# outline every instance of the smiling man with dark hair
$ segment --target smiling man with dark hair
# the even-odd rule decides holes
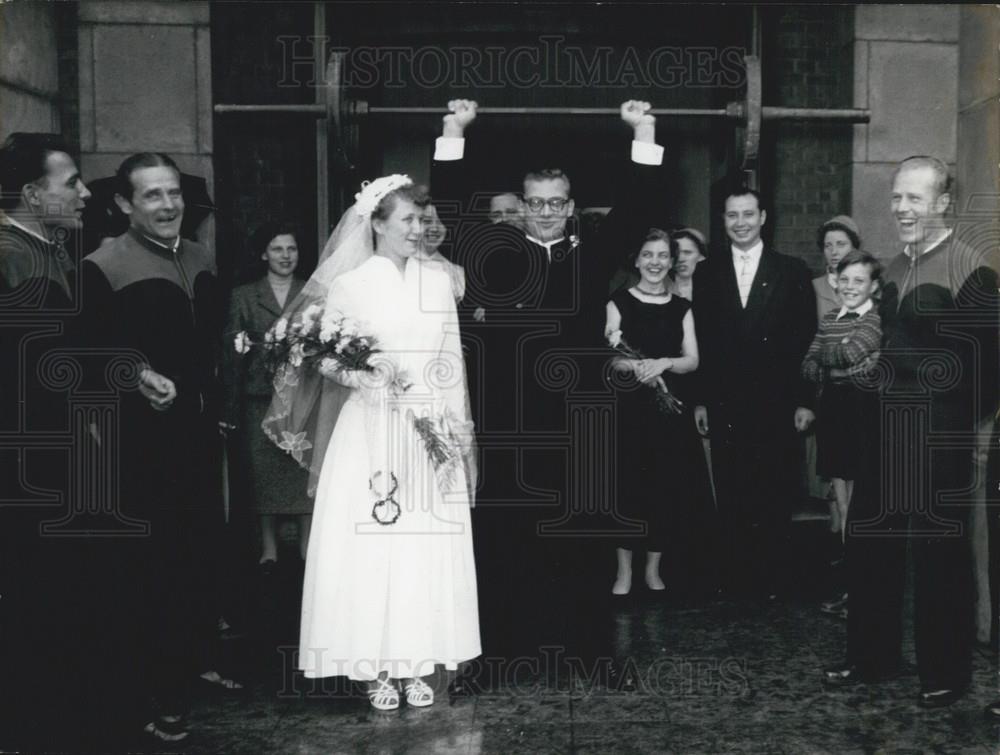
[[[698,265],[693,279],[693,301],[701,354],[698,404],[694,413],[699,432],[710,437],[722,538],[720,554],[724,586],[735,592],[749,591],[768,597],[774,595],[784,574],[785,539],[793,505],[797,502],[800,447],[796,435],[811,422],[811,392],[798,370],[816,329],[815,299],[810,274],[802,260],[777,253],[760,236],[768,217],[757,192],[741,185],[727,195],[722,212],[729,245]]]
[[[76,267],[64,243],[69,233],[80,229],[82,211],[90,194],[65,143],[56,134],[34,133],[15,133],[8,138],[0,149],[0,206],[4,211],[0,232],[0,296],[7,306],[55,307],[66,309],[71,298],[70,279]]]
[[[207,248],[179,236],[185,208],[178,167],[170,157],[157,153],[141,153],[127,158],[118,169],[115,202],[129,220],[129,230],[86,257],[81,265],[84,299],[84,321],[93,343],[144,355],[135,365],[139,392],[122,394],[120,432],[116,451],[120,459],[122,500],[126,515],[149,522],[150,532],[135,563],[139,591],[131,596],[141,623],[136,627],[134,652],[145,664],[148,693],[162,706],[157,710],[142,709],[146,732],[159,740],[178,741],[188,735],[182,720],[188,682],[210,665],[207,650],[210,630],[219,616],[211,591],[213,542],[222,524],[221,500],[215,487],[221,450],[217,427],[215,364],[221,325],[214,256]],[[219,676],[211,671],[203,677],[218,684]]]

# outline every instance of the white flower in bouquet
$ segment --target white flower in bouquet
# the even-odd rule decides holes
[[[352,337],[348,335],[343,335],[343,331],[341,331],[342,334],[337,343],[335,347],[335,352],[339,354],[343,353],[344,349],[351,343]]]
[[[318,316],[322,315],[322,307],[318,304],[312,304],[303,311],[301,317],[301,327],[300,329],[302,333],[310,333],[314,327]]]
[[[246,331],[241,331],[235,335],[234,344],[235,349],[238,354],[246,354],[250,349],[252,343]]]
[[[289,353],[288,360],[289,364],[296,369],[302,365],[304,356],[304,345],[300,342],[293,345]]]
[[[282,317],[277,322],[274,328],[274,336],[277,341],[281,341],[284,340],[287,334],[288,322],[286,318]]]
[[[339,371],[340,366],[338,361],[332,357],[324,357],[319,364],[319,372],[325,376],[331,377]]]
[[[342,318],[338,312],[332,310],[324,313],[321,319],[319,339],[322,343],[327,344],[337,335]]]

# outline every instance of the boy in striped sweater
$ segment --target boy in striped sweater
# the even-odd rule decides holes
[[[877,259],[868,252],[853,249],[837,264],[837,284],[843,305],[823,317],[802,365],[802,377],[817,384],[819,395],[817,415],[818,474],[832,478],[840,516],[842,538],[856,473],[863,458],[863,444],[859,442],[858,433],[864,415],[876,408],[877,394],[865,379],[877,361],[882,336],[881,319],[872,297],[879,291],[882,268]]]

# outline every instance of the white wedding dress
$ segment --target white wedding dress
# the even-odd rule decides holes
[[[371,393],[355,388],[342,410],[323,461],[318,484],[303,587],[299,666],[307,677],[347,676],[355,680],[372,680],[385,671],[391,679],[432,674],[436,663],[450,669],[481,654],[468,484],[462,465],[443,495],[424,447],[412,426],[412,416],[440,415],[446,407],[458,419],[468,421],[467,394],[451,280],[440,268],[409,259],[402,275],[392,261],[377,255],[334,281],[326,304],[360,323],[361,335],[373,335],[382,354],[398,366],[412,387],[386,402],[373,402]],[[400,482],[395,497],[402,511],[394,525],[379,524],[371,515],[377,498],[370,488],[370,476],[385,463]],[[385,494],[385,475],[375,477],[377,492]]]

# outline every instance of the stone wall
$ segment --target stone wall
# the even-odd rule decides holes
[[[956,160],[956,126],[958,74],[959,7],[936,5],[868,5],[857,7],[855,12],[854,77],[854,105],[872,109],[870,124],[855,126],[852,214],[860,227],[865,247],[880,257],[888,258],[901,251],[889,208],[892,173],[899,161],[914,154],[934,155],[953,166]]]
[[[206,178],[210,195],[213,189],[211,64],[208,2],[173,3],[146,0],[131,2],[104,1],[79,4],[78,48],[79,60],[79,126],[82,170],[90,180],[113,174],[123,158],[138,151],[158,151],[170,154],[184,172]],[[210,218],[199,228],[199,240],[214,248],[214,221]]]
[[[55,5],[50,3],[8,2],[0,6],[0,140],[17,131],[59,132],[60,128],[58,59]]]

